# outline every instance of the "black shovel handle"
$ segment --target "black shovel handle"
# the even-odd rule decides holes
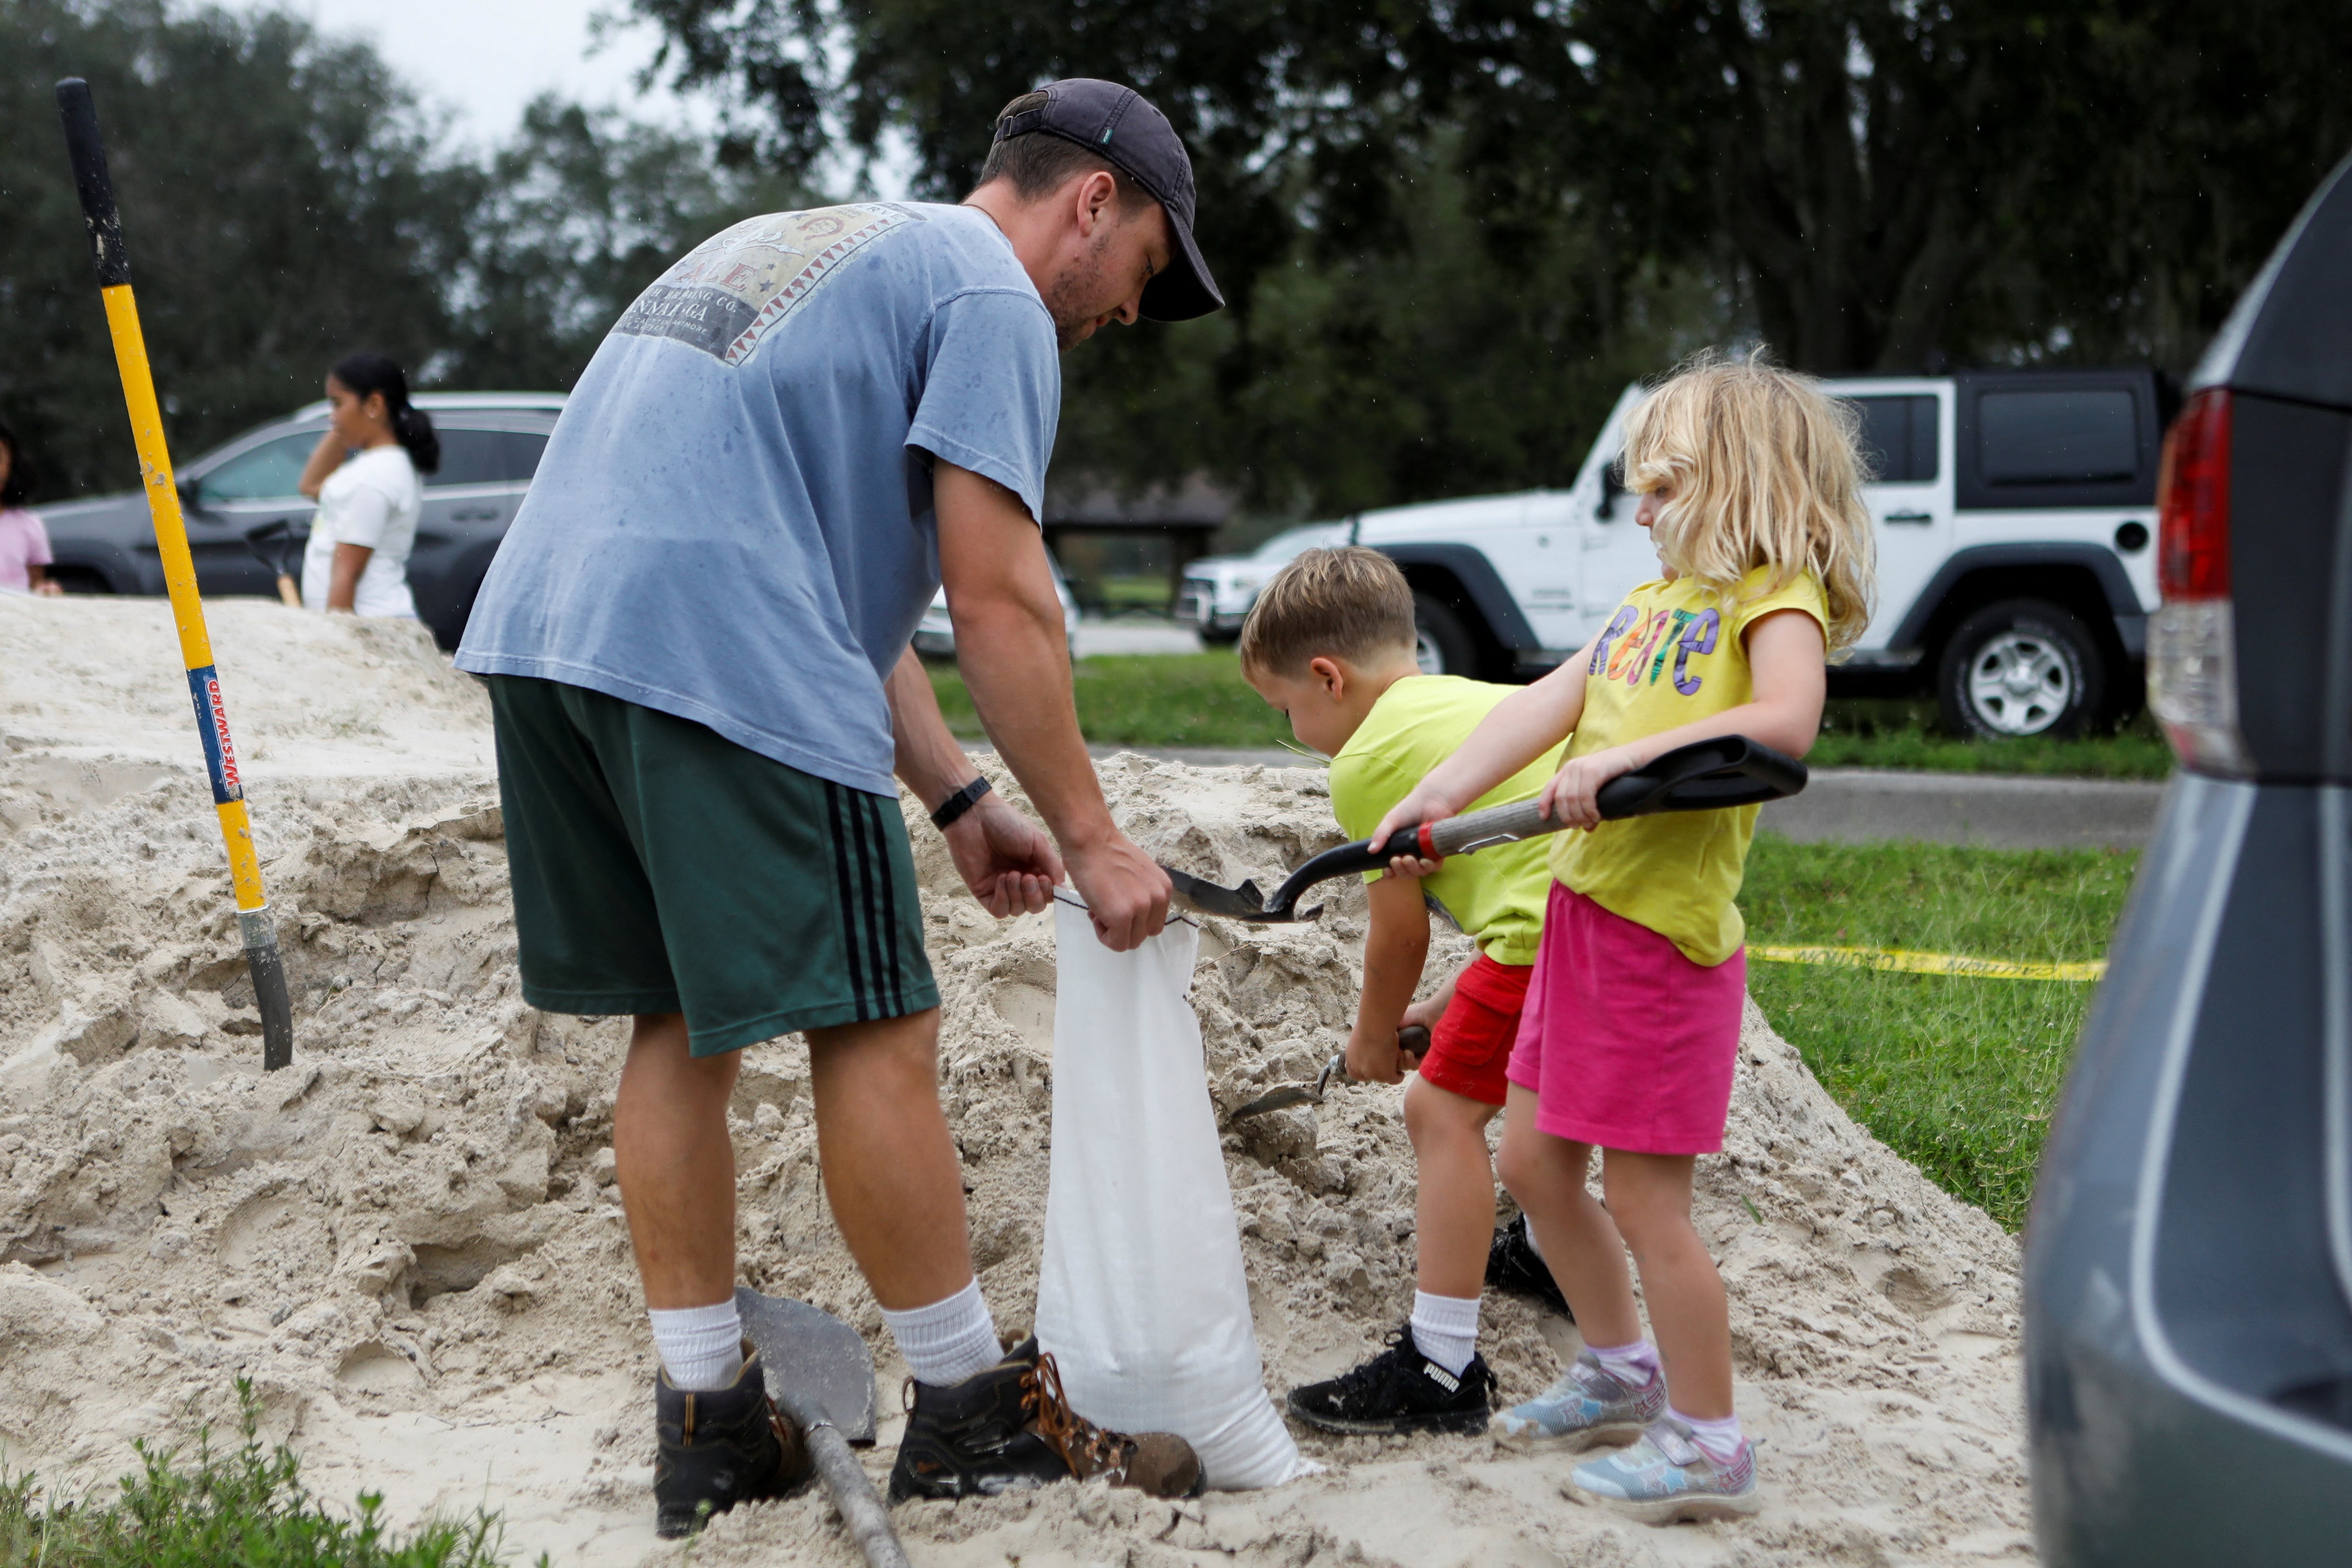
[[[1793,796],[1805,787],[1809,771],[1802,762],[1745,737],[1733,736],[1696,742],[1662,755],[1642,768],[1612,780],[1597,793],[1601,818],[1612,821],[1662,812],[1722,810]],[[1269,915],[1286,914],[1308,887],[1339,875],[1379,870],[1399,856],[1444,857],[1557,831],[1561,824],[1545,816],[1538,800],[1528,800],[1394,831],[1383,843],[1360,840],[1317,855],[1289,876],[1266,903]]]

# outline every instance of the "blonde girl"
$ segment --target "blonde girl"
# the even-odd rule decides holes
[[[1511,1061],[1498,1170],[1572,1311],[1587,1346],[1553,1388],[1498,1418],[1506,1442],[1575,1449],[1631,1443],[1573,1469],[1569,1484],[1581,1498],[1655,1523],[1748,1514],[1759,1507],[1753,1456],[1735,1413],[1727,1301],[1719,1276],[1690,1218],[1695,1156],[1721,1149],[1745,991],[1743,926],[1735,903],[1757,807],[1601,822],[1594,800],[1600,786],[1685,743],[1738,733],[1801,757],[1814,741],[1823,704],[1826,656],[1855,641],[1869,620],[1874,561],[1853,413],[1803,377],[1759,362],[1704,357],[1684,367],[1638,406],[1627,423],[1624,474],[1664,570],[1629,591],[1601,633],[1571,661],[1505,701],[1381,823],[1380,831],[1450,816],[1566,739],[1565,758],[1541,795],[1559,833],[1544,932]],[[1639,1270],[1655,1342],[1643,1334],[1627,1252]],[[1587,1164],[1601,1149],[1605,1207],[1587,1192]],[[1393,872],[1427,875],[1431,862],[1401,859]]]

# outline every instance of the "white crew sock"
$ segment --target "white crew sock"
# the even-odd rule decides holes
[[[1645,1386],[1661,1369],[1656,1348],[1646,1339],[1640,1339],[1624,1345],[1611,1347],[1587,1346],[1605,1372],[1632,1389]]]
[[[1411,1321],[1412,1338],[1419,1354],[1458,1376],[1475,1358],[1480,1307],[1480,1298],[1448,1298],[1416,1290]]]
[[[1743,1441],[1739,1419],[1737,1414],[1716,1420],[1699,1420],[1672,1410],[1669,1406],[1669,1414],[1690,1429],[1695,1446],[1719,1468],[1730,1465],[1738,1458]]]
[[[999,1364],[1003,1354],[976,1279],[955,1294],[929,1305],[902,1312],[884,1310],[882,1313],[915,1380],[939,1388],[957,1385]]]
[[[647,1311],[657,1354],[671,1384],[683,1391],[714,1391],[731,1384],[743,1363],[740,1315],[734,1299],[715,1304],[686,1309]]]

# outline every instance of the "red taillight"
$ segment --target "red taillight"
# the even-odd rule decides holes
[[[2210,388],[2190,397],[2166,439],[2158,483],[2159,537],[2158,576],[2160,594],[2166,602],[2221,599],[2230,595],[2229,538],[2229,490],[2231,420],[2230,392],[2224,388]]]

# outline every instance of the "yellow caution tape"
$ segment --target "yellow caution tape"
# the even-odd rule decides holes
[[[2007,979],[2084,983],[2101,980],[2107,967],[2104,961],[2063,963],[2024,962],[1861,946],[1785,946],[1751,945],[1746,949],[1750,958],[1765,962],[1846,967],[1875,970]]]

